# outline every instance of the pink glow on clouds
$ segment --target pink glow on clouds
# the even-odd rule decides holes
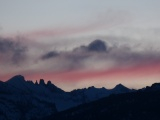
[[[80,81],[84,79],[90,79],[102,77],[113,78],[121,77],[125,77],[132,76],[130,77],[144,76],[148,76],[156,74],[159,74],[160,70],[160,63],[148,65],[137,66],[125,68],[116,68],[108,70],[91,71],[71,71],[55,73],[50,73],[44,74],[44,77],[42,74],[42,78],[45,77],[49,79],[59,80],[71,82],[72,81],[77,81],[81,80]]]
[[[159,74],[160,70],[160,63],[154,63],[147,65],[143,65],[135,66],[124,68],[115,68],[107,70],[91,71],[72,71],[54,72],[44,72],[29,74],[31,73],[24,73],[24,76],[27,78],[25,79],[38,80],[41,78],[48,80],[59,81],[69,82],[73,82],[80,81],[86,79],[93,79],[103,77],[112,78],[125,77],[129,77],[146,76],[146,77],[151,75],[155,75]],[[4,81],[4,78],[9,78],[8,76],[12,77],[11,73],[10,75],[9,73],[8,75],[1,77]]]
[[[159,81],[160,75],[159,76],[160,70],[160,63],[158,62],[156,63],[154,63],[146,65],[143,64],[143,65],[132,66],[124,68],[113,68],[108,70],[88,71],[83,70],[71,71],[60,71],[54,72],[50,71],[42,72],[24,72],[20,74],[24,75],[26,80],[32,80],[35,82],[36,80],[43,79],[47,82],[49,80],[50,80],[55,84],[62,87],[62,89],[67,90],[71,90],[75,88],[80,88],[86,86],[84,85],[91,86],[98,84],[100,86],[106,87],[106,85],[109,84],[107,87],[112,87],[117,84],[119,83],[123,83],[124,85],[128,85],[132,87],[136,87],[140,88],[153,83]],[[13,73],[11,74],[1,75],[1,80],[5,81],[7,80],[16,74],[17,73]],[[82,86],[82,83],[86,83],[84,84]]]

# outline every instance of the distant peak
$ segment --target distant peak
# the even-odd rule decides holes
[[[49,80],[46,85],[48,86],[52,86],[53,88],[53,86],[57,88],[58,87],[53,84],[51,84],[53,83]]]
[[[36,79],[35,85],[38,85],[38,83]]]
[[[95,89],[95,87],[94,86],[90,86],[90,87],[87,88],[89,89]]]
[[[52,85],[51,81],[49,81],[48,80],[47,85]]]
[[[41,85],[45,85],[45,83],[43,79],[40,79],[39,85],[40,84]]]
[[[9,80],[16,80],[14,79],[19,80],[24,80],[22,81],[26,80],[23,78],[25,77],[21,75],[17,75],[13,77]]]
[[[20,82],[25,81],[25,80],[24,76],[20,75],[17,75],[8,80],[9,81],[15,81]]]
[[[114,87],[124,87],[124,85],[123,85],[121,83],[119,84],[118,84]]]
[[[160,86],[160,83],[154,83],[154,85],[153,83],[151,87],[155,87]]]
[[[121,84],[117,84],[114,88],[115,89],[123,89],[128,87],[125,87],[125,86]]]
[[[52,83],[51,81],[48,81],[46,85],[46,86],[50,91],[55,92],[62,92],[60,93],[64,92],[64,91],[53,84]]]
[[[160,83],[156,83],[152,84],[153,85],[149,88],[154,89],[160,89]]]
[[[24,79],[24,76],[20,75],[16,75],[13,77],[22,78]]]

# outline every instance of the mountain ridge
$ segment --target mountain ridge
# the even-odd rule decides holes
[[[39,119],[45,117],[45,116],[49,116],[58,112],[66,110],[83,104],[87,104],[91,102],[99,100],[112,95],[119,95],[123,94],[136,92],[137,90],[130,89],[121,84],[116,85],[113,89],[107,89],[103,87],[101,88],[97,88],[93,86],[87,88],[77,89],[74,90],[69,92],[66,92],[52,83],[50,80],[46,84],[42,78],[39,82],[32,83],[34,82],[30,81],[26,81],[24,77],[20,75],[17,75],[5,82],[0,82],[0,116],[7,116],[7,119],[11,120],[15,120],[10,118],[11,115],[13,117],[11,118],[20,119],[22,115],[23,116],[25,120],[35,119]],[[160,89],[160,84],[156,83],[151,86],[152,87],[147,87],[140,90],[138,91],[156,91],[154,90]],[[24,110],[22,108],[23,106]]]
[[[155,85],[156,85],[160,86],[160,83],[156,83],[149,86],[151,87],[148,86],[143,89],[138,90],[134,92],[121,94],[117,94],[111,95],[95,101],[77,106],[78,107],[71,108],[67,110],[50,115],[52,116],[45,117],[42,119],[49,120],[65,120],[63,119],[72,120],[96,120],[98,119],[103,120],[108,120],[106,119],[113,120],[159,120],[160,116],[159,111],[160,105],[159,100],[160,102],[160,88],[157,89]]]
[[[62,89],[53,84],[49,79],[46,84],[44,81],[44,79],[40,79],[39,82],[40,83],[38,83],[37,79],[35,83],[32,82],[32,80],[25,80],[25,77],[21,75],[16,75],[12,77],[8,80],[3,83],[7,83],[5,82],[10,83],[25,82],[31,82],[31,83],[40,85],[45,86],[53,85],[54,87],[58,87],[56,88],[63,90],[61,91],[67,92]],[[103,89],[101,88],[108,90],[117,89],[118,87],[122,87],[120,88],[125,87],[123,88],[130,89],[128,88],[120,83],[118,84],[114,87],[110,89],[108,89],[104,87],[98,88],[94,86],[90,86],[86,88],[82,88],[74,89],[68,92],[71,92],[75,90],[80,90],[93,88],[98,89]],[[0,82],[2,82],[1,80]]]

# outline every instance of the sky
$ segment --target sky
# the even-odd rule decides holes
[[[158,0],[120,0],[62,0],[13,0],[1,0],[0,3],[0,80],[5,81],[15,75],[19,74],[24,75],[27,80],[33,80],[34,82],[42,78],[46,81],[50,80],[56,85],[67,91],[79,88],[89,87],[90,86],[112,88],[117,84],[121,83],[130,88],[141,88],[156,82],[160,82],[160,12],[160,1]]]

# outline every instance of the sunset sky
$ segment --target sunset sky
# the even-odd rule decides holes
[[[69,91],[78,88],[82,88],[91,86],[100,87],[112,88],[117,84],[121,83],[130,88],[141,88],[156,82],[160,82],[160,6],[160,0],[93,0],[1,0],[0,3],[0,80],[5,81],[15,75],[20,74],[25,76],[26,80],[33,80],[34,82],[42,77],[46,81],[50,80],[56,85],[64,90]],[[97,45],[92,45],[97,42],[95,40],[100,41],[102,46],[106,47],[101,51],[90,49],[93,46],[101,50],[101,46]]]

